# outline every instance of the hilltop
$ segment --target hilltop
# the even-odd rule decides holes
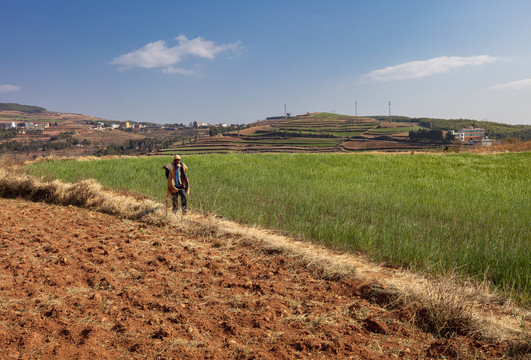
[[[41,113],[46,111],[46,109],[41,107],[35,106],[23,105],[15,103],[0,103],[0,111],[5,110],[12,111],[16,111],[30,113]]]

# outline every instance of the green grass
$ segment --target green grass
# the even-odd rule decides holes
[[[341,138],[347,137],[358,136],[368,131],[372,131],[378,123],[369,119],[361,118],[355,118],[342,115],[326,113],[320,113],[311,117],[314,119],[295,119],[284,120],[276,122],[277,129],[273,130],[259,130],[252,135],[257,136],[265,136],[269,135],[274,137],[276,133],[284,131],[292,133],[317,135],[321,135],[325,137],[330,135]],[[394,133],[401,132],[394,127],[394,130],[388,129],[382,131],[382,133]]]
[[[224,153],[229,153],[233,151],[229,149],[224,147],[186,147],[184,148],[175,149],[169,150],[162,150],[158,152],[162,155],[173,155],[177,153],[184,154],[198,154],[215,153],[219,154]]]
[[[335,147],[339,144],[337,140],[331,140],[315,138],[291,138],[287,139],[280,139],[276,140],[272,139],[242,140],[238,142],[232,141],[224,143],[217,142],[214,144],[202,143],[163,149],[158,152],[163,155],[167,154],[171,155],[175,153],[225,153],[233,151],[233,146],[244,146],[240,149],[246,150],[246,146],[255,146],[259,145],[281,147],[291,146],[315,148],[316,147]]]
[[[194,150],[223,150],[227,148],[224,146],[214,145],[216,146],[210,145],[201,145],[199,146],[195,145],[191,145],[189,146],[185,146],[181,147],[171,148],[161,150],[161,152],[165,152],[173,154],[173,153],[181,151]]]
[[[487,280],[528,306],[531,302],[531,188],[531,152],[513,154],[479,155],[470,154],[430,155],[315,154],[189,155],[183,159],[189,167],[188,175],[192,186],[191,207],[206,212],[213,212],[241,222],[275,228],[348,251],[362,251],[377,260],[438,272],[457,271],[470,277]],[[162,201],[165,193],[165,180],[161,166],[170,161],[170,157],[115,159],[88,162],[64,161],[35,163],[26,169],[31,174],[55,177],[71,182],[84,178],[95,178],[105,186],[141,193]]]
[[[310,116],[312,118],[319,118],[325,120],[331,120],[346,119],[350,119],[352,118],[360,120],[370,120],[370,118],[356,117],[354,117],[350,115],[345,115],[341,114],[331,113],[321,112],[323,113],[317,113]]]
[[[269,139],[246,141],[242,141],[242,144],[247,145],[282,145],[305,146],[338,146],[338,140],[331,140],[327,141],[326,139],[320,138],[309,139],[307,138],[288,138],[290,139],[267,140]]]
[[[326,134],[335,135],[333,136],[342,137],[348,137],[359,136],[365,133],[364,131],[360,132],[358,131],[356,132],[326,132]]]
[[[16,121],[21,122],[19,121],[30,122],[62,122],[65,120],[61,120],[49,118],[35,117],[23,115],[16,115],[4,114],[0,116],[0,120],[3,121]]]
[[[17,115],[13,115],[3,114],[4,115],[0,116],[0,120],[5,121],[28,121],[33,120],[33,118],[28,116]]]
[[[415,131],[421,129],[421,127],[415,126],[413,127],[403,127],[383,128],[376,128],[369,131],[368,134],[380,135],[381,134],[387,134],[402,133],[411,131]]]

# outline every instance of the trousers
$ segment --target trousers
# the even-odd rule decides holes
[[[179,197],[181,197],[181,205],[183,214],[187,212],[187,197],[186,190],[184,189],[180,189],[176,192],[172,193],[172,197],[173,211],[177,212],[179,208]]]

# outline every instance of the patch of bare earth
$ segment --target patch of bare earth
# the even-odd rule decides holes
[[[335,276],[312,270],[311,264],[302,261],[285,247],[262,246],[239,240],[237,235],[210,236],[208,227],[194,235],[171,225],[154,226],[71,206],[59,206],[13,199],[0,199],[2,222],[0,229],[0,359],[37,359],[145,359],[337,359],[502,358],[508,349],[504,342],[490,342],[466,335],[456,334],[449,339],[439,338],[421,329],[418,311],[413,306],[397,305],[395,298],[385,291],[386,285],[370,276],[371,271],[360,265],[358,276]],[[190,222],[201,221],[201,215],[191,215]],[[382,280],[393,275],[385,272],[379,275]]]
[[[268,125],[263,125],[255,126],[243,129],[239,131],[239,134],[242,135],[251,135],[260,130],[270,130],[272,129],[271,125],[267,124]]]
[[[407,149],[412,148],[415,146],[408,143],[400,142],[389,141],[371,140],[358,140],[354,141],[348,141],[341,144],[345,149],[352,150],[364,150],[387,149]]]

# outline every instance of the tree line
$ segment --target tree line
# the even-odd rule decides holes
[[[15,140],[3,143],[0,143],[0,153],[13,152],[37,152],[41,151],[44,152],[54,150],[62,150],[72,146],[82,145],[87,146],[91,144],[90,140],[85,139],[80,141],[81,140],[73,138],[69,138],[61,141],[56,140],[43,142],[44,141],[32,141],[28,143],[25,143]]]
[[[143,138],[145,139],[133,140],[128,140],[120,145],[115,144],[111,144],[103,148],[99,149],[93,154],[97,156],[116,155],[131,155],[135,154],[148,153],[157,150],[170,147],[176,140],[173,138],[160,139],[154,138]]]
[[[445,136],[443,130],[437,129],[421,129],[417,130],[413,130],[409,131],[409,139],[412,141],[418,141],[427,140],[433,142],[450,142],[455,141],[455,136],[451,132],[447,132]]]
[[[236,131],[237,131],[245,127],[245,125],[233,125],[235,124],[228,126],[225,127],[221,126],[214,126],[209,128],[209,134],[210,136],[214,136],[220,134]]]
[[[4,139],[15,138],[17,135],[17,129],[11,129],[3,130],[4,129],[0,130],[0,139]]]
[[[89,140],[85,139],[81,140],[72,137],[73,132],[63,132],[56,136],[52,136],[49,141],[33,141],[26,143],[14,140],[0,144],[0,153],[15,152],[26,153],[33,152],[47,152],[53,150],[62,150],[72,146],[81,145],[87,146],[92,144]],[[151,138],[147,138],[136,140],[128,140],[121,144],[113,144],[97,149],[93,154],[97,156],[114,155],[124,155],[143,154],[170,147],[174,143],[180,139],[184,143],[185,139],[182,135],[178,138],[167,138],[163,139]],[[188,141],[192,141],[189,137]]]
[[[30,113],[41,113],[45,111],[46,111],[46,109],[41,107],[35,106],[23,105],[15,103],[0,103],[0,110],[5,110],[18,111]]]

